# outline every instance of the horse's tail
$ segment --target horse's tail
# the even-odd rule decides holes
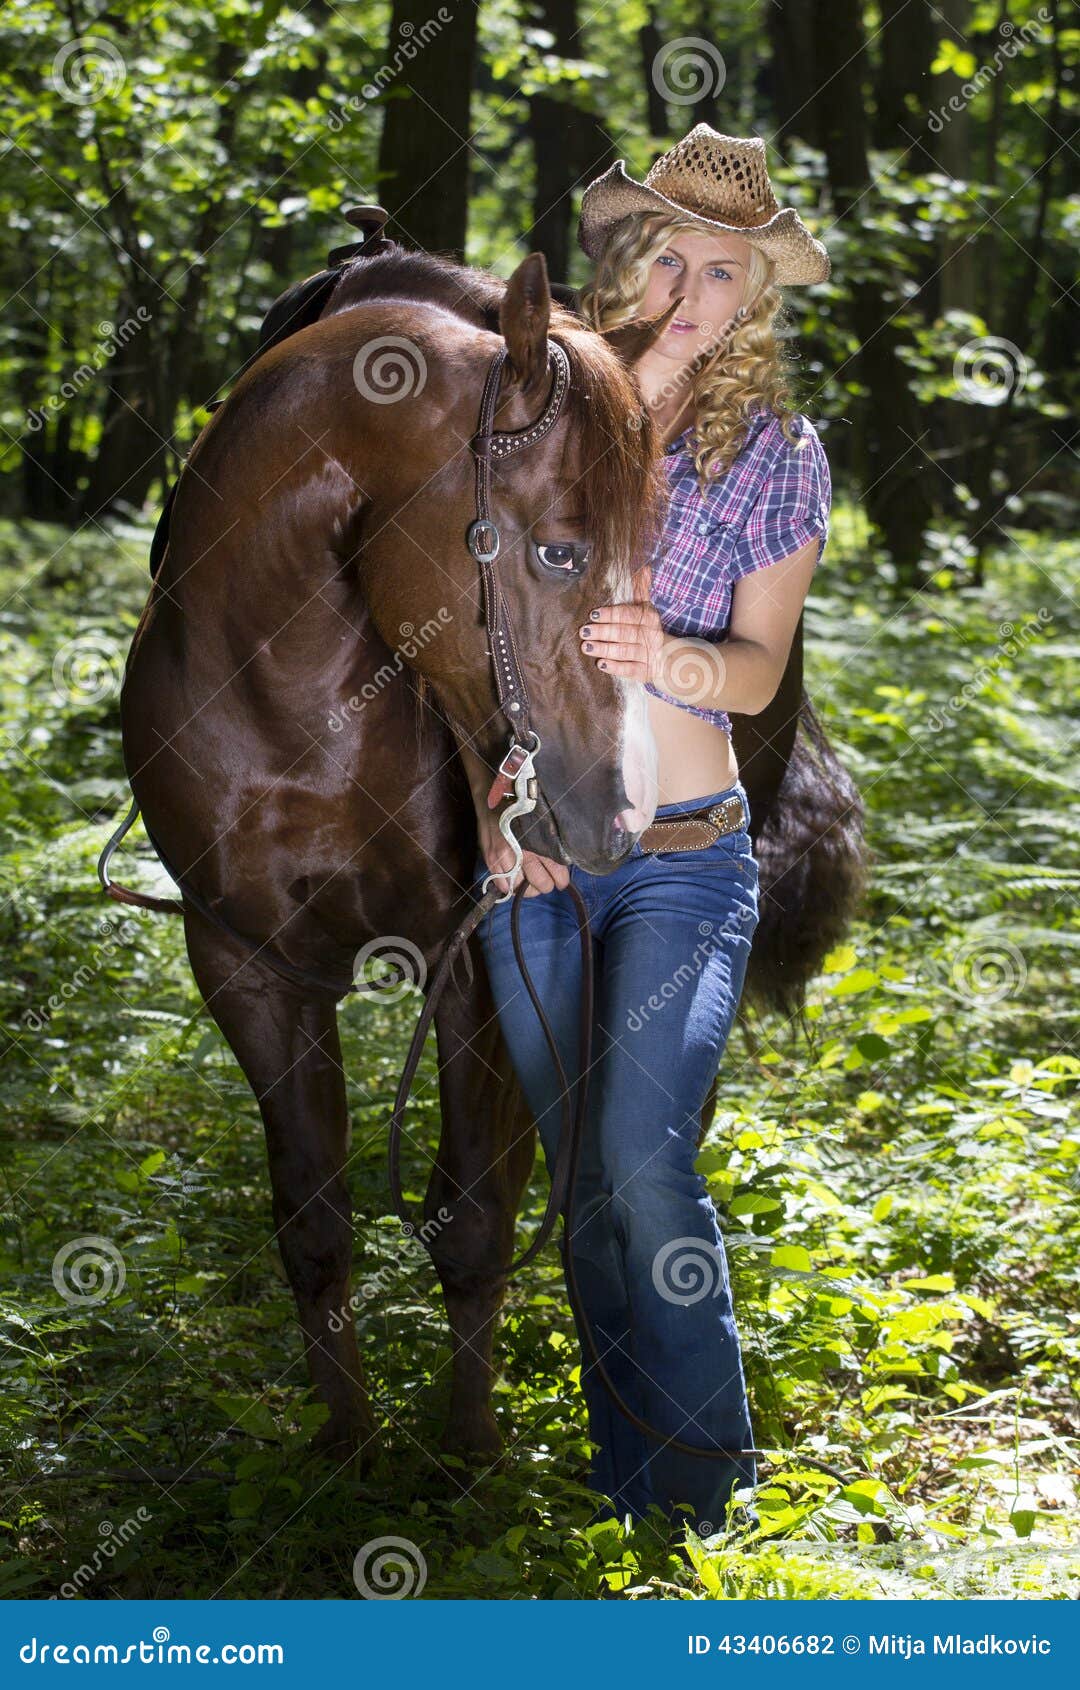
[[[781,783],[754,842],[759,868],[760,921],[754,935],[746,981],[746,995],[760,1008],[777,1010],[789,1018],[801,1011],[808,982],[817,974],[826,955],[843,937],[859,905],[866,883],[868,853],[864,835],[864,807],[855,783],[834,750],[805,690],[803,689],[794,742]]]

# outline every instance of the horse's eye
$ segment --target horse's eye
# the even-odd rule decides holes
[[[544,567],[566,573],[582,573],[588,558],[588,546],[582,542],[562,542],[536,544],[536,555]]]

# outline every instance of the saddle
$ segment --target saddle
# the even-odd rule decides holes
[[[319,319],[328,305],[347,267],[359,259],[371,258],[400,248],[401,243],[385,236],[383,230],[389,215],[385,209],[375,204],[365,204],[343,212],[346,222],[361,231],[361,239],[333,249],[328,254],[326,268],[291,285],[272,303],[261,324],[256,348],[242,368],[243,374],[268,350]],[[178,482],[170,486],[150,547],[149,566],[151,577],[155,577],[167,547],[171,512]],[[562,305],[580,315],[578,292],[564,283],[549,283],[551,295]],[[223,401],[214,401],[204,408],[215,411]]]

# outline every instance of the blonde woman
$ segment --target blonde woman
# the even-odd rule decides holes
[[[813,424],[791,410],[776,324],[784,285],[818,282],[829,276],[828,256],[793,209],[781,210],[769,182],[761,140],[726,137],[700,123],[637,183],[618,163],[585,191],[578,239],[596,265],[579,308],[602,331],[680,302],[675,317],[635,370],[665,445],[670,497],[663,537],[634,602],[596,605],[576,635],[582,661],[645,684],[658,756],[659,803],[656,818],[615,871],[601,878],[526,851],[520,927],[530,969],[572,1075],[581,977],[576,915],[565,889],[571,877],[587,902],[596,946],[597,1015],[587,1128],[576,1188],[572,1246],[578,1291],[605,1369],[624,1402],[661,1437],[648,1436],[616,1407],[583,1339],[582,1376],[594,1456],[589,1482],[623,1514],[642,1520],[653,1503],[670,1518],[685,1504],[699,1533],[722,1529],[735,1488],[756,1483],[751,1423],[724,1248],[713,1203],[695,1165],[702,1109],[736,1014],[758,914],[758,872],[750,841],[748,803],[731,744],[729,711],[756,714],[774,697],[827,531],[831,492],[827,461]],[[514,958],[508,901],[492,908],[479,930],[500,1020],[551,1168],[560,1125],[560,1102],[547,1046]],[[495,816],[480,805],[479,877],[513,863]],[[698,1457],[678,1445],[730,1453]]]

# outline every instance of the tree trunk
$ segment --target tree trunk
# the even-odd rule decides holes
[[[777,140],[782,151],[793,134],[819,150],[824,144],[820,134],[817,102],[808,95],[807,66],[813,64],[814,16],[814,0],[777,0],[765,8],[765,23],[771,47],[771,88]]]
[[[588,109],[589,91],[583,86],[564,85],[561,99],[545,93],[531,96],[529,103],[529,125],[534,161],[533,221],[527,237],[530,250],[543,252],[551,279],[561,281],[569,278],[574,218],[573,190],[605,169],[615,148],[602,122]],[[584,56],[579,30],[576,0],[540,0],[539,10],[531,9],[554,38],[554,52],[564,59]]]
[[[993,473],[1003,454],[1013,413],[1013,401],[1020,386],[1021,359],[1034,357],[1034,347],[1042,337],[1042,318],[1046,274],[1043,260],[1054,173],[1060,157],[1069,156],[1068,137],[1062,137],[1063,88],[1067,73],[1061,46],[1058,0],[1048,0],[1051,16],[1051,70],[1053,93],[1046,118],[1043,160],[1027,183],[1038,182],[1037,197],[1032,227],[1023,244],[1023,262],[1002,308],[998,332],[1013,344],[1017,357],[1009,355],[1012,373],[1004,401],[997,405],[992,415],[985,445],[977,452],[970,482],[978,502],[974,534],[976,549],[976,581],[983,581],[986,547],[1006,538],[998,524],[1003,497],[994,491]],[[1024,477],[1009,473],[1007,492],[1015,492],[1023,483]]]
[[[668,122],[666,106],[653,71],[663,44],[663,37],[658,25],[654,8],[650,6],[648,10],[648,20],[639,31],[638,38],[646,100],[646,105],[649,133],[655,140],[662,141],[668,135]]]
[[[921,136],[925,129],[932,81],[929,67],[933,61],[940,27],[932,6],[907,0],[879,0],[880,30],[875,45],[876,57],[873,144],[879,148],[889,148]]]
[[[419,249],[464,260],[466,247],[471,133],[470,108],[475,69],[478,0],[469,0],[452,10],[451,20],[435,30],[429,0],[393,0],[386,66],[395,73],[388,81],[384,123],[379,148],[377,197],[391,215],[388,233]]]
[[[891,318],[898,307],[884,296],[877,280],[851,280],[851,324],[860,347],[855,362],[857,375],[868,397],[859,404],[859,425],[864,447],[864,497],[867,514],[894,562],[899,588],[909,590],[920,581],[924,534],[933,513],[933,469],[918,441],[926,425],[908,385],[907,367],[898,354],[908,338]],[[872,212],[874,200],[868,157],[867,98],[862,79],[866,55],[859,0],[813,0],[815,57],[813,79],[831,192],[837,217],[862,221]]]
[[[924,144],[940,170],[953,184],[970,181],[972,174],[970,101],[960,98],[957,111],[946,105],[963,84],[951,70],[932,78],[931,98],[935,110],[943,113],[937,135],[929,134]],[[975,252],[972,228],[961,225],[944,230],[938,257],[936,299],[929,307],[934,316],[952,310],[974,312],[977,306]],[[941,0],[939,35],[944,39],[954,39],[961,49],[968,48],[969,0]],[[983,221],[975,202],[967,198],[962,188],[953,189],[958,202],[967,206],[968,213]]]

